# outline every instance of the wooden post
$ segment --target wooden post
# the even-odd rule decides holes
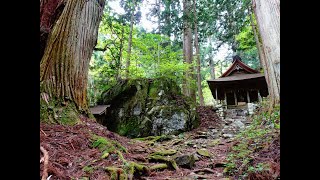
[[[258,96],[259,102],[262,102],[262,98],[260,94],[260,91],[258,89],[257,93],[258,91]]]
[[[248,103],[250,103],[250,99],[249,92],[248,90],[246,91],[247,95],[247,99]]]
[[[227,99],[226,92],[224,92],[224,95],[225,99],[224,97],[225,103],[226,106],[227,104]]]
[[[237,103],[237,98],[235,90],[234,92],[235,104],[235,105],[239,105]]]

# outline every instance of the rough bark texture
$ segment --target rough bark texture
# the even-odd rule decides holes
[[[196,5],[195,0],[193,0],[193,4],[194,22],[194,29],[195,41],[194,43],[196,51],[197,67],[197,83],[198,95],[201,107],[202,106],[204,105],[204,101],[202,89],[201,84],[201,72],[200,59],[200,55],[198,39],[197,19]]]
[[[134,6],[131,13],[130,26],[130,31],[128,41],[128,49],[127,53],[126,68],[126,72],[125,77],[128,78],[129,76],[130,59],[131,55],[132,39],[133,28],[134,20],[134,14],[135,8]],[[135,1],[133,1],[133,4],[135,4]]]
[[[262,66],[264,70],[265,74],[266,81],[267,83],[270,96],[273,96],[273,92],[271,86],[269,78],[269,74],[268,69],[266,66],[266,59],[265,55],[259,35],[256,24],[255,25],[254,21],[251,14],[250,17],[252,28],[254,35],[258,52],[260,63]]]
[[[262,41],[262,45],[265,56],[265,65],[267,70],[265,75],[269,77],[270,89],[269,89],[274,104],[280,102],[280,0],[253,0],[253,7],[254,11],[257,21],[259,31]]]
[[[45,101],[56,99],[67,99],[74,103],[80,112],[88,112],[87,97],[87,85],[88,67],[94,46],[96,45],[98,32],[98,28],[103,10],[105,1],[103,0],[68,0],[63,8],[59,17],[53,25],[53,27],[48,37],[43,55],[40,64],[40,81],[41,93],[49,96]],[[42,1],[49,4],[55,2],[54,0]],[[54,5],[54,9],[56,9],[58,5]],[[46,7],[45,3],[42,7]]]
[[[64,0],[42,0],[40,3],[40,60],[42,58],[46,44],[48,37],[48,35],[51,31],[54,24],[60,16],[65,5],[65,4]]]
[[[192,64],[192,59],[193,55],[192,48],[192,36],[191,23],[190,16],[191,8],[192,8],[190,0],[184,0],[183,3],[183,12],[185,17],[184,19],[183,38],[183,47],[184,61],[189,64]],[[195,100],[195,91],[192,87],[192,85],[191,81],[193,78],[192,71],[193,73],[193,67],[191,66],[189,70],[185,73],[186,77],[185,87],[183,91],[186,96],[190,96],[191,98]]]

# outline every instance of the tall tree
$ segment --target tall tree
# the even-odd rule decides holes
[[[123,0],[120,0],[120,4],[123,9],[124,7],[125,12],[124,17],[125,20],[130,23],[130,28],[128,41],[128,45],[126,62],[126,66],[125,77],[128,78],[130,72],[129,72],[131,56],[132,43],[133,29],[133,25],[141,20],[141,13],[140,8],[139,6],[142,1],[143,0],[131,0],[127,1]]]
[[[56,7],[51,6],[57,1],[49,0],[47,1],[41,1],[41,5],[40,10],[43,9],[41,17],[45,14],[51,20],[49,24],[52,29],[48,35],[43,55],[40,62],[40,94],[41,92],[40,102],[42,106],[46,106],[53,111],[53,118],[57,120],[61,119],[66,112],[66,107],[62,107],[61,104],[68,107],[72,105],[77,108],[67,112],[73,114],[83,113],[88,114],[87,93],[87,84],[88,68],[93,49],[96,44],[97,40],[98,29],[104,7],[105,0],[75,0],[61,1]],[[57,12],[48,14],[47,10],[52,8]],[[57,112],[55,106],[60,106]],[[52,15],[60,17],[51,18]],[[44,17],[42,21],[47,20]],[[50,118],[48,116],[42,118]]]
[[[195,37],[194,43],[196,51],[197,67],[197,83],[198,95],[201,107],[202,106],[204,105],[204,101],[202,89],[201,84],[202,80],[201,79],[201,71],[200,58],[200,54],[198,38],[198,32],[197,28],[198,28],[196,5],[196,1],[194,0],[193,0],[193,4],[194,22],[194,39]]]
[[[194,101],[196,100],[195,91],[193,87],[192,88],[193,73],[192,58],[193,60],[192,32],[192,26],[191,22],[192,22],[191,18],[192,6],[191,0],[183,0],[183,47],[184,61],[189,64],[190,64],[190,68],[186,71],[186,77],[185,84],[183,89],[183,93],[186,95],[191,97]]]
[[[259,31],[262,41],[262,48],[265,55],[264,62],[266,69],[265,75],[268,76],[269,81],[269,91],[272,100],[272,104],[280,102],[280,0],[253,0],[252,3],[254,11],[258,26]]]
[[[130,59],[131,55],[132,40],[132,36],[134,20],[135,4],[135,0],[133,0],[131,6],[131,10],[130,25],[130,29],[128,43],[127,57],[126,62],[126,73],[125,75],[127,79],[129,76]]]

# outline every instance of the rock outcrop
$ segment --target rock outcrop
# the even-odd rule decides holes
[[[105,118],[101,120],[103,125],[107,126],[108,129],[128,137],[143,137],[153,135],[176,134],[193,129],[199,125],[199,119],[197,114],[195,105],[189,98],[182,95],[180,89],[175,82],[164,78],[159,78],[157,79],[136,79],[124,80],[120,82],[115,86],[102,94],[102,97],[99,103],[102,104],[108,104],[112,105],[108,109]]]

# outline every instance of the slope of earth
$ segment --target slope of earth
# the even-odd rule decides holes
[[[93,179],[97,180],[102,179],[148,179],[152,180],[173,179],[224,179],[223,172],[226,161],[226,155],[229,149],[232,145],[232,138],[223,137],[221,132],[226,122],[221,120],[210,107],[199,107],[197,110],[200,115],[201,124],[197,129],[177,135],[157,136],[153,136],[144,138],[130,139],[107,130],[107,128],[97,123],[93,120],[85,118],[81,118],[83,123],[79,125],[71,126],[40,124],[40,146],[46,150],[49,155],[47,168],[44,168],[44,162],[43,153],[40,153],[40,176],[43,176],[43,170],[46,169],[50,180],[61,179]]]

